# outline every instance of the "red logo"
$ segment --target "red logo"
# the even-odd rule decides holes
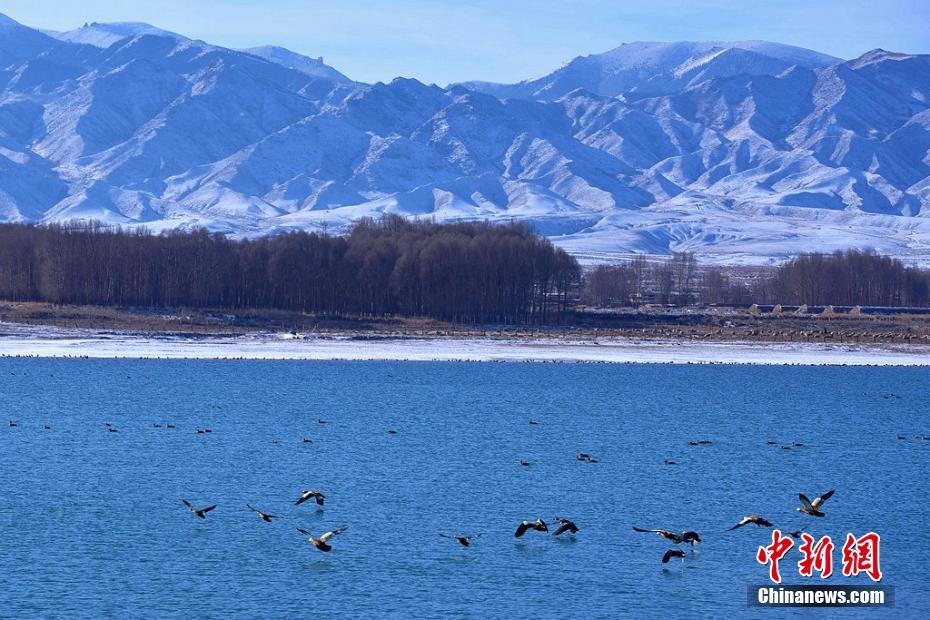
[[[833,565],[832,554],[835,546],[829,536],[824,536],[814,545],[814,538],[805,532],[800,535],[805,542],[798,547],[803,556],[798,563],[799,571],[801,576],[812,577],[814,570],[819,571],[822,580],[827,578],[833,573]]]
[[[772,541],[771,545],[764,547],[759,547],[757,553],[757,560],[761,565],[770,564],[770,579],[776,584],[781,583],[781,578],[779,568],[779,562],[788,551],[794,544],[791,538],[784,537],[778,529],[772,530]]]
[[[858,538],[851,533],[847,534],[842,550],[842,574],[847,577],[865,573],[874,581],[880,581],[883,575],[880,566],[880,536],[876,533],[870,532]],[[830,536],[824,536],[818,540],[806,533],[801,533],[802,542],[798,548],[802,557],[797,563],[800,575],[804,577],[812,577],[816,571],[822,579],[826,579],[833,574],[833,554],[835,546]],[[772,544],[758,547],[756,558],[760,564],[769,566],[769,577],[772,582],[780,584],[782,580],[779,563],[794,545],[791,538],[784,536],[780,530],[772,529]]]
[[[880,536],[876,533],[870,532],[857,539],[852,533],[847,534],[847,538],[842,550],[843,560],[842,572],[844,576],[854,576],[862,572],[866,573],[873,581],[880,581],[882,577],[882,572],[880,568]]]

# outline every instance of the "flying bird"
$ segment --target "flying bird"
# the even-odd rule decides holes
[[[673,543],[678,544],[682,542],[683,540],[680,535],[668,530],[660,529],[646,529],[633,526],[634,531],[642,533],[654,533],[673,542]]]
[[[801,537],[801,535],[805,528],[803,527],[796,530],[790,531],[786,533],[793,538],[797,539]]]
[[[520,466],[524,466],[525,467],[530,466],[531,463],[522,459],[520,459],[516,461]]]
[[[480,538],[481,534],[461,535],[456,535],[440,533],[439,535],[444,538],[452,539],[456,541],[464,547],[470,546],[470,541]]]
[[[310,489],[303,492],[300,496],[294,503],[295,505],[299,505],[313,498],[319,506],[323,506],[325,501],[325,494],[319,490]]]
[[[553,533],[554,536],[558,536],[566,532],[566,531],[572,534],[578,533],[579,529],[573,521],[569,519],[557,516],[555,516],[554,521],[558,522],[559,526]]]
[[[677,533],[669,530],[659,529],[646,529],[633,526],[634,531],[644,533],[654,533],[661,537],[671,541],[675,544],[688,543],[693,545],[702,541],[698,533],[694,531],[684,531]]]
[[[773,523],[758,515],[747,515],[740,520],[737,524],[727,530],[730,531],[734,530],[750,523],[755,524],[760,527],[769,527],[773,526]]]
[[[308,542],[321,552],[328,552],[332,550],[332,546],[327,543],[332,537],[342,533],[347,530],[347,527],[342,527],[322,534],[319,538],[315,538],[310,532],[301,528],[297,528],[297,531],[308,537]]]
[[[282,518],[282,517],[275,515],[265,513],[255,508],[249,504],[247,504],[247,507],[258,515],[260,519],[267,523],[272,523],[273,519]]]
[[[204,508],[199,509],[195,507],[186,499],[181,499],[182,503],[186,506],[191,513],[202,519],[206,519],[206,513],[211,511],[215,509],[218,505],[211,505]]]
[[[662,559],[662,563],[667,563],[674,557],[680,558],[683,562],[685,558],[685,552],[680,549],[673,548],[666,551]]]
[[[835,490],[831,490],[816,498],[813,501],[809,500],[807,496],[802,493],[799,493],[799,498],[803,506],[795,509],[799,512],[817,517],[822,517],[826,515],[820,510],[820,506],[834,494]]]
[[[520,538],[530,529],[543,532],[549,532],[546,522],[540,518],[534,521],[529,521],[525,520],[521,522],[514,534],[515,537]]]
[[[671,459],[665,459],[664,462],[665,465],[677,465],[677,462]]]

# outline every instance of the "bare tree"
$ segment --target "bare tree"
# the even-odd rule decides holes
[[[563,319],[580,274],[576,260],[522,224],[411,222],[395,215],[376,220],[362,219],[343,237],[301,231],[250,240],[234,240],[202,230],[175,231],[156,236],[144,230],[128,231],[91,224],[32,226],[14,224],[0,225],[0,298],[86,304],[231,308],[274,308],[326,313],[428,316],[451,321],[527,323]]]
[[[671,260],[670,264],[674,277],[674,289],[676,293],[676,302],[680,305],[689,305],[692,300],[692,283],[694,278],[696,267],[696,260],[692,252],[675,252]]]

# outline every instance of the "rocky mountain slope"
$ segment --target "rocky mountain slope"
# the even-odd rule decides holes
[[[800,252],[866,246],[930,264],[930,57],[875,50],[848,62],[807,50],[765,42],[632,43],[600,55],[576,59],[546,76],[510,86],[475,82],[443,88],[408,79],[370,85],[356,83],[321,61],[273,47],[234,51],[141,24],[91,24],[69,33],[43,33],[0,15],[0,221],[54,221],[89,219],[155,229],[195,225],[242,235],[324,226],[333,231],[360,217],[389,212],[446,220],[460,218],[523,219],[585,259],[600,260],[635,252],[664,253],[685,248],[718,262],[764,262]]]

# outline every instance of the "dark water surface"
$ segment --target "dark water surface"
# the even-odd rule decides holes
[[[756,546],[770,542],[770,531],[752,526],[725,533],[743,514],[758,513],[789,530],[806,524],[814,535],[831,534],[840,547],[846,533],[880,532],[885,583],[896,587],[895,610],[828,610],[830,616],[930,617],[930,486],[930,442],[910,437],[930,433],[930,369],[886,368],[343,362],[113,361],[109,360],[0,360],[0,616],[224,617],[612,617],[813,616],[815,611],[761,610],[746,607],[746,586],[765,583],[766,569],[754,561]],[[660,564],[666,541],[631,530],[632,525],[701,531],[705,541],[684,563]],[[582,530],[573,540],[532,532],[518,541],[512,533],[522,518],[571,516]],[[815,495],[837,487],[820,520],[795,513],[798,491]],[[320,532],[347,524],[328,555],[311,548],[294,528]],[[328,493],[325,510],[291,504],[301,489],[319,487]],[[480,532],[483,536],[468,550],[438,536],[438,532]],[[180,499],[220,506],[203,522],[183,509]],[[786,583],[800,583],[794,549],[781,565]],[[285,518],[267,525],[246,509],[246,502]],[[578,452],[591,453],[597,464],[575,461]],[[863,576],[827,582],[872,583]],[[713,445],[691,447],[687,441],[704,438]],[[806,446],[783,450],[765,441]],[[176,429],[152,428],[169,421]]]

